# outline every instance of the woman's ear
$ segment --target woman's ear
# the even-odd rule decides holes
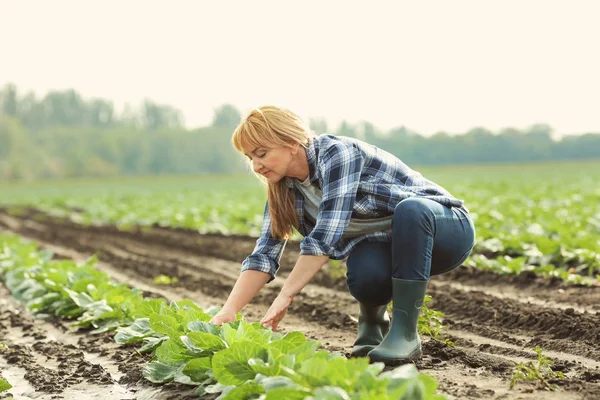
[[[297,153],[299,149],[300,145],[299,143],[294,143],[296,144],[292,145],[291,152],[293,155],[297,154]]]

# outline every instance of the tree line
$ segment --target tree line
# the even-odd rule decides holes
[[[9,84],[0,89],[0,179],[6,180],[96,176],[219,173],[241,172],[247,163],[233,150],[230,141],[231,133],[241,119],[241,112],[231,105],[225,104],[215,109],[211,125],[190,130],[185,127],[182,113],[174,107],[146,100],[137,109],[127,106],[119,113],[110,101],[103,99],[85,99],[74,90],[53,91],[39,98],[33,93],[20,94],[15,85]],[[600,158],[600,132],[566,136],[559,140],[553,140],[551,127],[544,124],[534,125],[524,130],[509,128],[496,133],[483,128],[475,128],[463,134],[453,136],[443,131],[427,137],[401,126],[385,132],[377,129],[370,121],[351,124],[345,121],[331,130],[325,119],[310,119],[310,126],[316,133],[329,133],[362,139],[394,154],[410,165],[483,163],[494,162],[528,162]]]

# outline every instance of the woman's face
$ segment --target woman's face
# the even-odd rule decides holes
[[[261,147],[249,146],[244,148],[245,155],[251,160],[253,169],[257,173],[262,175],[271,183],[276,183],[287,175],[290,166],[293,160],[293,156],[297,151],[297,149],[288,147]]]

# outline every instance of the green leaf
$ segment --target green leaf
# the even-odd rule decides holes
[[[180,338],[183,332],[175,327],[180,327],[179,322],[173,317],[168,315],[156,314],[151,314],[149,318],[150,324],[150,328],[156,332],[168,336],[179,344],[183,345]]]
[[[190,332],[186,335],[190,340],[194,346],[202,351],[207,351],[216,352],[226,348],[226,344],[217,336],[209,333],[199,332]]]
[[[114,310],[106,304],[106,300],[102,300],[90,303],[85,306],[86,310],[80,317],[74,325],[79,326],[86,327],[92,324],[94,321],[102,319],[118,318],[122,316],[122,312],[119,310]]]
[[[315,355],[315,351],[320,345],[320,343],[316,341],[308,341],[301,345],[295,347],[288,350],[288,355],[293,355],[295,358],[295,367],[299,367],[304,361],[309,359]]]
[[[236,341],[237,330],[234,327],[232,323],[224,323],[221,327],[221,336],[226,343],[230,346],[234,344]]]
[[[165,299],[146,299],[139,307],[136,311],[136,315],[139,319],[144,317],[148,318],[155,313],[160,315],[161,307],[166,304]]]
[[[327,375],[329,361],[321,358],[310,358],[312,359],[305,360],[302,364],[299,372],[307,381],[312,387],[316,387],[325,385],[329,383],[329,378]]]
[[[138,350],[141,353],[145,353],[154,351],[159,346],[164,342],[170,339],[168,336],[161,336],[159,337],[148,337],[143,339],[143,343],[142,347]]]
[[[310,392],[304,390],[292,388],[287,388],[283,387],[281,388],[276,388],[268,391],[266,395],[265,400],[279,400],[283,399],[288,400],[301,400],[307,398],[310,394]]]
[[[189,331],[202,332],[213,334],[219,336],[221,335],[221,328],[213,324],[207,322],[199,321],[191,321],[187,323],[187,328]]]
[[[97,327],[93,330],[89,332],[90,334],[95,335],[93,334],[98,334],[112,330],[123,325],[123,320],[119,318],[117,319],[111,319],[113,320],[104,319],[98,322],[93,322],[93,326]]]
[[[196,386],[202,384],[203,381],[206,380],[207,376],[206,374],[202,375],[199,375],[199,380],[194,380],[188,375],[183,372],[187,364],[188,363],[183,363],[185,364],[181,364],[175,373],[173,381],[184,384]]]
[[[76,292],[66,288],[64,290],[75,303],[76,304],[80,307],[84,309],[86,309],[90,304],[95,303],[95,300],[86,293],[82,292]]]
[[[189,323],[199,321],[206,323],[208,323],[212,317],[205,313],[199,308],[190,308],[186,309],[182,309],[177,313],[183,317],[182,323],[185,325],[189,325]]]
[[[241,341],[234,344],[230,347],[215,354],[212,361],[213,373],[218,382],[225,385],[239,385],[250,379],[254,378],[256,374],[249,365],[248,361],[253,358],[258,358],[263,360],[267,360],[267,351],[262,347],[250,342]]]
[[[261,374],[267,376],[271,376],[278,375],[279,370],[276,365],[271,364],[267,364],[266,362],[261,359],[252,358],[248,360],[248,364],[252,370],[258,374]]]
[[[263,387],[255,383],[248,383],[241,386],[235,387],[224,396],[219,399],[226,400],[245,400],[249,398],[254,398],[250,396],[263,394],[265,391]]]
[[[295,331],[287,333],[281,340],[273,341],[269,346],[269,348],[277,349],[283,353],[287,353],[293,349],[306,343],[307,339],[303,333]]]
[[[114,337],[115,342],[119,344],[132,343],[142,341],[142,339],[155,333],[150,326],[149,318],[140,318],[136,320],[135,319],[134,323],[127,327],[122,327],[117,329],[117,333]]]
[[[2,392],[11,389],[13,386],[5,380],[1,378],[0,379],[0,392]]]
[[[413,364],[408,364],[398,367],[391,371],[381,373],[378,378],[381,379],[388,379],[388,392],[391,398],[409,399],[427,398],[438,398],[435,394],[437,388],[437,384],[433,378],[425,374],[419,374],[416,368]]]
[[[202,309],[194,302],[190,299],[183,299],[177,302],[176,301],[177,306],[181,309],[194,309],[202,312]]]
[[[44,295],[47,291],[47,289],[36,281],[32,279],[24,279],[18,286],[11,290],[13,296],[18,300],[22,302],[27,302],[37,297]]]
[[[309,391],[296,383],[291,378],[283,376],[266,376],[259,374],[255,378],[255,382],[263,386],[267,393],[275,389],[282,388],[290,388],[297,389],[303,391],[306,395]]]
[[[187,349],[177,344],[171,339],[164,342],[156,349],[155,354],[159,362],[170,364],[175,364],[192,359],[194,357],[187,353]]]
[[[369,363],[369,359],[365,357],[361,358],[356,358],[348,359],[342,358],[330,359],[327,363],[325,373],[327,380],[326,385],[339,387],[350,393],[355,391],[358,389],[357,380],[365,374],[370,375]]]
[[[241,340],[255,343],[262,346],[266,346],[270,341],[272,333],[272,330],[264,328],[261,324],[258,323],[248,324],[245,320],[241,319],[236,334],[235,341],[241,341]]]
[[[62,294],[55,292],[51,292],[43,295],[43,296],[35,298],[29,301],[26,305],[32,312],[40,311],[44,310],[54,311],[49,306],[57,301],[62,300]]]
[[[142,371],[142,375],[148,380],[154,383],[163,383],[167,382],[172,381],[179,366],[180,365],[171,365],[162,363],[158,361],[153,361],[143,366]]]
[[[207,372],[212,369],[211,361],[210,357],[204,357],[202,358],[195,358],[190,360],[185,366],[182,371],[182,373],[190,377],[192,381],[197,382],[201,382],[207,378]]]
[[[324,400],[350,400],[350,396],[346,391],[339,387],[331,386],[325,386],[317,388],[313,392],[315,399]]]

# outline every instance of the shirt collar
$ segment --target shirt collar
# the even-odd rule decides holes
[[[309,170],[309,179],[311,183],[318,182],[317,167],[317,155],[316,142],[315,138],[310,137],[306,150],[307,158]]]

